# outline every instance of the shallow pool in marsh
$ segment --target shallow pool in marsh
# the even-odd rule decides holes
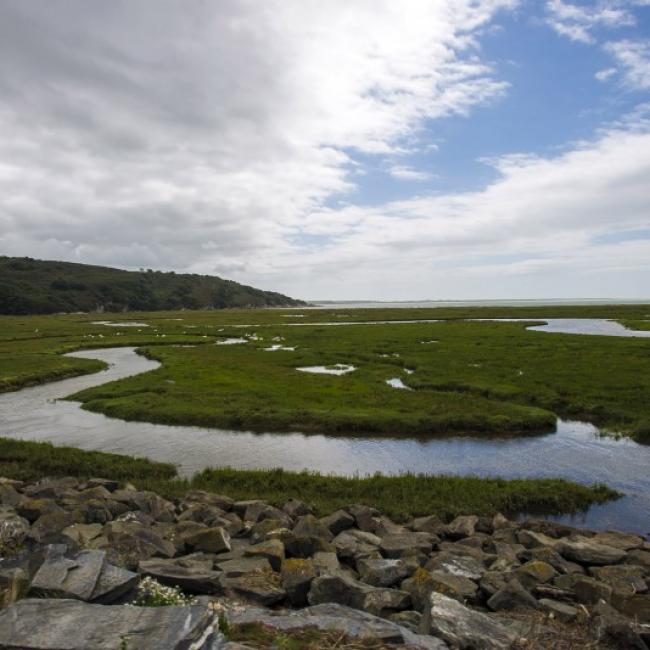
[[[104,360],[110,367],[99,373],[64,380],[0,395],[0,435],[75,446],[80,448],[143,456],[154,460],[175,462],[186,477],[208,466],[229,466],[243,469],[282,467],[289,470],[307,469],[346,475],[375,473],[394,474],[414,472],[503,477],[507,478],[562,477],[587,484],[603,482],[626,493],[623,499],[590,509],[572,519],[573,523],[595,528],[614,528],[648,534],[650,528],[650,446],[642,446],[628,439],[616,440],[600,436],[597,428],[587,423],[558,421],[557,432],[539,436],[500,438],[457,437],[424,439],[383,438],[288,434],[266,434],[122,421],[82,410],[78,403],[59,400],[85,388],[155,369],[158,363],[137,355],[134,348],[124,348],[77,351],[74,356]]]

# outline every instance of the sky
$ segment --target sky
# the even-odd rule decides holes
[[[650,0],[141,0],[0,0],[0,254],[72,261],[130,269],[149,268],[216,275],[305,299],[376,300],[548,298],[650,299]]]

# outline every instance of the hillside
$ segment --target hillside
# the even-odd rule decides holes
[[[0,256],[0,314],[41,314],[65,312],[120,311],[149,311],[179,309],[197,309],[301,306],[305,303],[274,292],[265,291],[213,276],[147,270],[134,272],[105,267],[74,263],[6,257]]]

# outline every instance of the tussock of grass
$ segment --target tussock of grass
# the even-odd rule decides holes
[[[513,480],[416,475],[389,477],[378,475],[366,478],[351,478],[328,476],[306,472],[298,473],[279,470],[236,470],[227,468],[202,471],[190,480],[178,479],[173,465],[119,455],[84,451],[68,447],[55,447],[48,443],[37,443],[0,438],[0,475],[21,480],[38,480],[46,476],[104,477],[133,483],[140,488],[153,490],[168,498],[179,498],[192,488],[226,494],[236,499],[260,498],[281,507],[289,498],[299,498],[313,505],[319,515],[324,515],[351,503],[367,504],[398,520],[434,513],[447,520],[459,514],[493,515],[498,512],[514,515],[522,512],[555,514],[573,512],[615,498],[617,493],[602,485],[587,487],[568,481],[556,479]]]

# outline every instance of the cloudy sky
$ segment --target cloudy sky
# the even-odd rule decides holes
[[[575,297],[650,298],[650,0],[111,0],[0,0],[0,254],[75,261],[136,269],[141,267],[215,274],[308,299],[435,299]]]

